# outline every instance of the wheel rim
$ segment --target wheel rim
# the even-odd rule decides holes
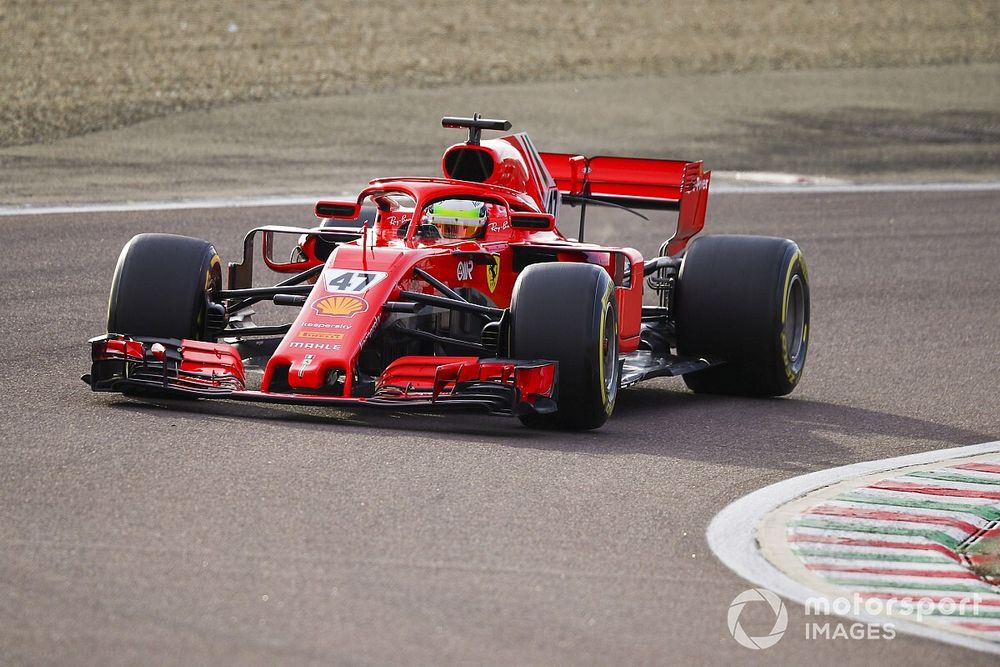
[[[804,360],[805,338],[804,339],[806,309],[804,287],[800,276],[794,274],[789,283],[785,306],[786,314],[783,327],[783,335],[789,365],[797,372]]]
[[[619,383],[618,374],[618,341],[615,312],[610,301],[605,308],[602,325],[602,338],[601,342],[602,350],[602,376],[604,380],[604,389],[607,404],[611,404],[615,399]]]
[[[208,323],[208,306],[214,302],[221,302],[218,296],[222,287],[221,262],[216,254],[211,261],[205,280],[205,289],[203,297],[203,303],[199,304],[199,313],[196,319],[196,327],[199,333],[199,339],[215,342],[215,338],[209,336]]]

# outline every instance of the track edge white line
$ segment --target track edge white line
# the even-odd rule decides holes
[[[24,206],[0,205],[0,217],[41,215],[167,211],[180,210],[267,207],[284,206],[311,206],[318,200],[332,195],[328,193],[321,195],[215,198],[169,201],[154,201],[138,202],[134,201],[40,206]],[[975,183],[878,183],[856,184],[801,184],[741,185],[729,183],[714,184],[711,188],[712,194],[864,194],[951,192],[1000,192],[1000,182],[979,182]],[[340,193],[332,196],[351,196],[355,193]]]

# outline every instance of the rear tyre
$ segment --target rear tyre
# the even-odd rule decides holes
[[[699,238],[689,246],[681,268],[675,300],[678,351],[681,355],[722,357],[727,364],[683,376],[688,387],[695,392],[760,396],[781,396],[791,392],[801,379],[808,346],[810,309],[808,273],[799,247],[790,240],[756,236],[720,235]]]
[[[122,250],[114,273],[108,306],[108,332],[136,336],[185,339],[214,340],[216,332],[210,327],[208,305],[218,301],[218,293],[222,286],[221,261],[214,247],[206,241],[168,234],[141,234],[132,238]]]
[[[559,362],[558,377],[557,413],[542,415],[528,415],[520,418],[529,427],[555,427],[578,430],[593,429],[602,426],[614,409],[620,378],[618,355],[618,317],[614,286],[607,271],[595,265],[580,263],[541,263],[531,265],[522,271],[514,285],[511,306],[511,356],[521,360],[550,360]]]

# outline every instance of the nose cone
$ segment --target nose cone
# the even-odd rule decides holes
[[[266,390],[274,390],[282,383],[275,375],[284,375],[287,386],[291,391],[325,392],[343,387],[344,377],[350,377],[356,357],[369,333],[379,324],[382,299],[373,303],[368,298],[346,295],[328,295],[319,283],[269,363],[265,376]]]
[[[363,346],[382,321],[382,306],[393,293],[409,262],[398,249],[368,247],[364,257],[359,246],[344,244],[335,250],[290,329],[267,365],[262,386],[264,391],[318,393],[338,395],[350,393],[355,362]]]

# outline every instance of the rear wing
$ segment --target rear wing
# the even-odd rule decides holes
[[[699,232],[704,225],[711,172],[703,171],[703,162],[603,156],[590,157],[561,153],[541,153],[540,157],[555,181],[564,201],[585,205],[589,201],[641,209],[679,211],[676,233],[661,247],[661,255],[674,255],[684,249],[689,239]]]

